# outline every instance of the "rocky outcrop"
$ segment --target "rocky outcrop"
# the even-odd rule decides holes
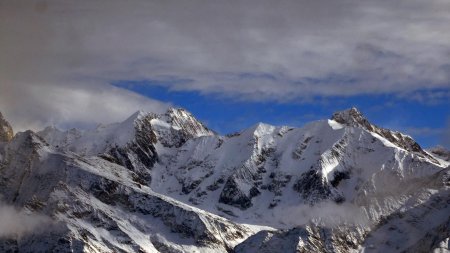
[[[247,192],[242,189],[239,185],[239,179],[232,177],[230,177],[226,182],[218,200],[220,202],[228,205],[235,206],[243,210],[244,210],[252,206],[252,198],[260,194],[260,191],[253,185]]]
[[[155,119],[153,123],[153,129],[157,136],[158,141],[163,145],[167,147],[175,147],[179,148],[187,141],[191,139],[203,136],[211,136],[216,134],[207,128],[206,126],[199,121],[189,112],[181,108],[169,108],[165,114],[155,115]],[[163,126],[166,124],[168,126]]]
[[[354,127],[362,127],[370,131],[374,131],[374,126],[370,123],[358,109],[354,107],[351,108],[343,111],[340,111],[333,114],[331,119],[332,119],[341,124],[342,124]]]
[[[1,112],[0,113],[0,142],[10,142],[14,135],[13,130],[11,126],[8,121],[5,120]]]
[[[184,109],[180,108],[170,108],[165,115],[169,118],[168,123],[169,123],[176,128],[180,129],[183,134],[188,139],[196,137],[214,135],[214,132],[209,129],[203,124],[196,119],[192,114]]]
[[[302,198],[306,200],[309,203],[313,204],[323,200],[327,199],[331,196],[332,192],[325,178],[321,175],[319,171],[314,170],[310,170],[310,171],[303,173],[298,180],[294,185],[294,190],[300,193]]]

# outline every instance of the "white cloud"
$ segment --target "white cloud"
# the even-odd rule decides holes
[[[96,124],[116,122],[124,120],[131,114],[139,109],[156,112],[161,112],[165,110],[167,105],[115,87],[99,83],[91,83],[89,84],[81,83],[66,84],[62,85],[47,85],[33,84],[26,87],[22,86],[7,87],[8,92],[0,100],[0,108],[4,113],[7,120],[11,121],[14,127],[15,131],[19,131],[29,129],[39,130],[46,126],[51,124],[62,128],[73,127],[94,127]]]
[[[0,237],[12,237],[25,235],[25,234],[34,232],[41,231],[49,225],[53,224],[52,220],[46,216],[35,214],[28,214],[23,210],[19,210],[11,206],[0,203]]]
[[[280,221],[286,224],[290,224],[300,226],[307,224],[312,221],[320,223],[328,227],[335,227],[344,224],[359,225],[363,225],[365,226],[370,225],[370,221],[365,212],[363,207],[358,206],[350,203],[337,204],[329,201],[324,201],[313,206],[305,205],[294,206],[276,210],[276,217],[280,217]]]
[[[89,122],[93,117],[102,121],[117,112],[129,111],[141,108],[140,103],[149,108],[165,106],[157,102],[136,97],[127,92],[111,88],[108,83],[119,80],[159,80],[182,79],[190,82],[164,82],[170,89],[195,90],[204,93],[216,93],[242,99],[305,100],[312,96],[344,96],[373,93],[396,93],[403,94],[407,91],[447,89],[450,82],[450,35],[448,31],[450,2],[443,0],[356,1],[351,0],[337,1],[244,1],[240,2],[218,1],[120,1],[116,0],[70,1],[39,0],[33,1],[16,0],[0,2],[0,105],[7,116],[19,114],[24,117],[34,116],[43,124],[50,120],[63,120],[68,114],[76,116],[80,122]],[[110,94],[123,106],[111,106],[107,101]],[[49,99],[58,93],[65,95],[64,101]],[[86,110],[85,104],[95,104],[95,110]],[[22,125],[27,122],[17,123],[19,119],[12,119],[14,125]],[[82,97],[80,102],[71,100]]]

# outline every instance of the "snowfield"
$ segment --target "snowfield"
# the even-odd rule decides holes
[[[62,131],[50,126],[37,133],[30,131],[18,133],[12,138],[0,139],[0,189],[3,205],[12,206],[34,219],[40,224],[39,229],[23,232],[24,223],[13,226],[4,233],[0,229],[0,252],[11,252],[449,252],[450,224],[450,163],[447,156],[449,152],[442,148],[425,151],[409,136],[373,125],[355,108],[335,113],[331,118],[310,123],[300,128],[259,123],[236,134],[221,136],[206,127],[185,110],[172,108],[163,114],[137,112],[123,122],[99,127],[85,131],[74,129]]]

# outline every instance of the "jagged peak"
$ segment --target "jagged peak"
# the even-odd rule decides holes
[[[192,113],[183,108],[176,108],[172,107],[167,110],[164,116],[166,117],[166,121],[174,127],[183,130],[189,136],[194,137],[214,135],[215,133],[204,125],[204,124],[195,118]]]
[[[264,135],[271,134],[276,128],[275,126],[261,122],[258,122],[242,132],[248,132],[255,136],[259,137]]]
[[[30,148],[37,149],[44,146],[48,146],[48,143],[40,136],[31,130],[26,130],[28,131],[17,133],[11,141],[11,145],[16,147],[25,146]]]
[[[352,107],[352,108],[342,111],[334,113],[331,119],[341,124],[346,125],[352,127],[358,127],[379,135],[398,147],[417,154],[428,159],[437,164],[439,164],[439,162],[423,150],[417,142],[411,137],[402,133],[379,127],[370,123],[365,117],[356,107]]]
[[[358,127],[358,126],[366,128],[368,130],[373,130],[373,126],[372,125],[365,117],[356,107],[352,107],[352,108],[334,113],[331,119],[341,124],[347,125],[349,126]]]
[[[182,121],[191,120],[196,121],[200,123],[193,115],[193,114],[183,108],[179,108],[171,107],[170,106],[164,115],[168,117],[168,121],[170,121],[169,123],[176,121]]]
[[[166,112],[167,114],[176,113],[185,113],[191,115],[193,115],[190,112],[183,108],[179,107],[169,107]]]
[[[9,122],[4,118],[1,112],[0,113],[0,142],[7,142],[11,141],[14,136],[13,129]]]

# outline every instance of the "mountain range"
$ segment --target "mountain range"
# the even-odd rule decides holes
[[[11,125],[0,115],[0,224],[0,252],[283,252],[450,252],[450,152],[443,148],[425,150],[410,136],[374,125],[355,108],[334,113],[330,118],[309,123],[300,128],[259,123],[243,131],[223,136],[208,128],[185,109],[170,108],[163,115],[138,111],[123,122],[100,126],[91,130],[68,129],[63,131],[51,126],[37,132],[30,130],[14,134]]]

